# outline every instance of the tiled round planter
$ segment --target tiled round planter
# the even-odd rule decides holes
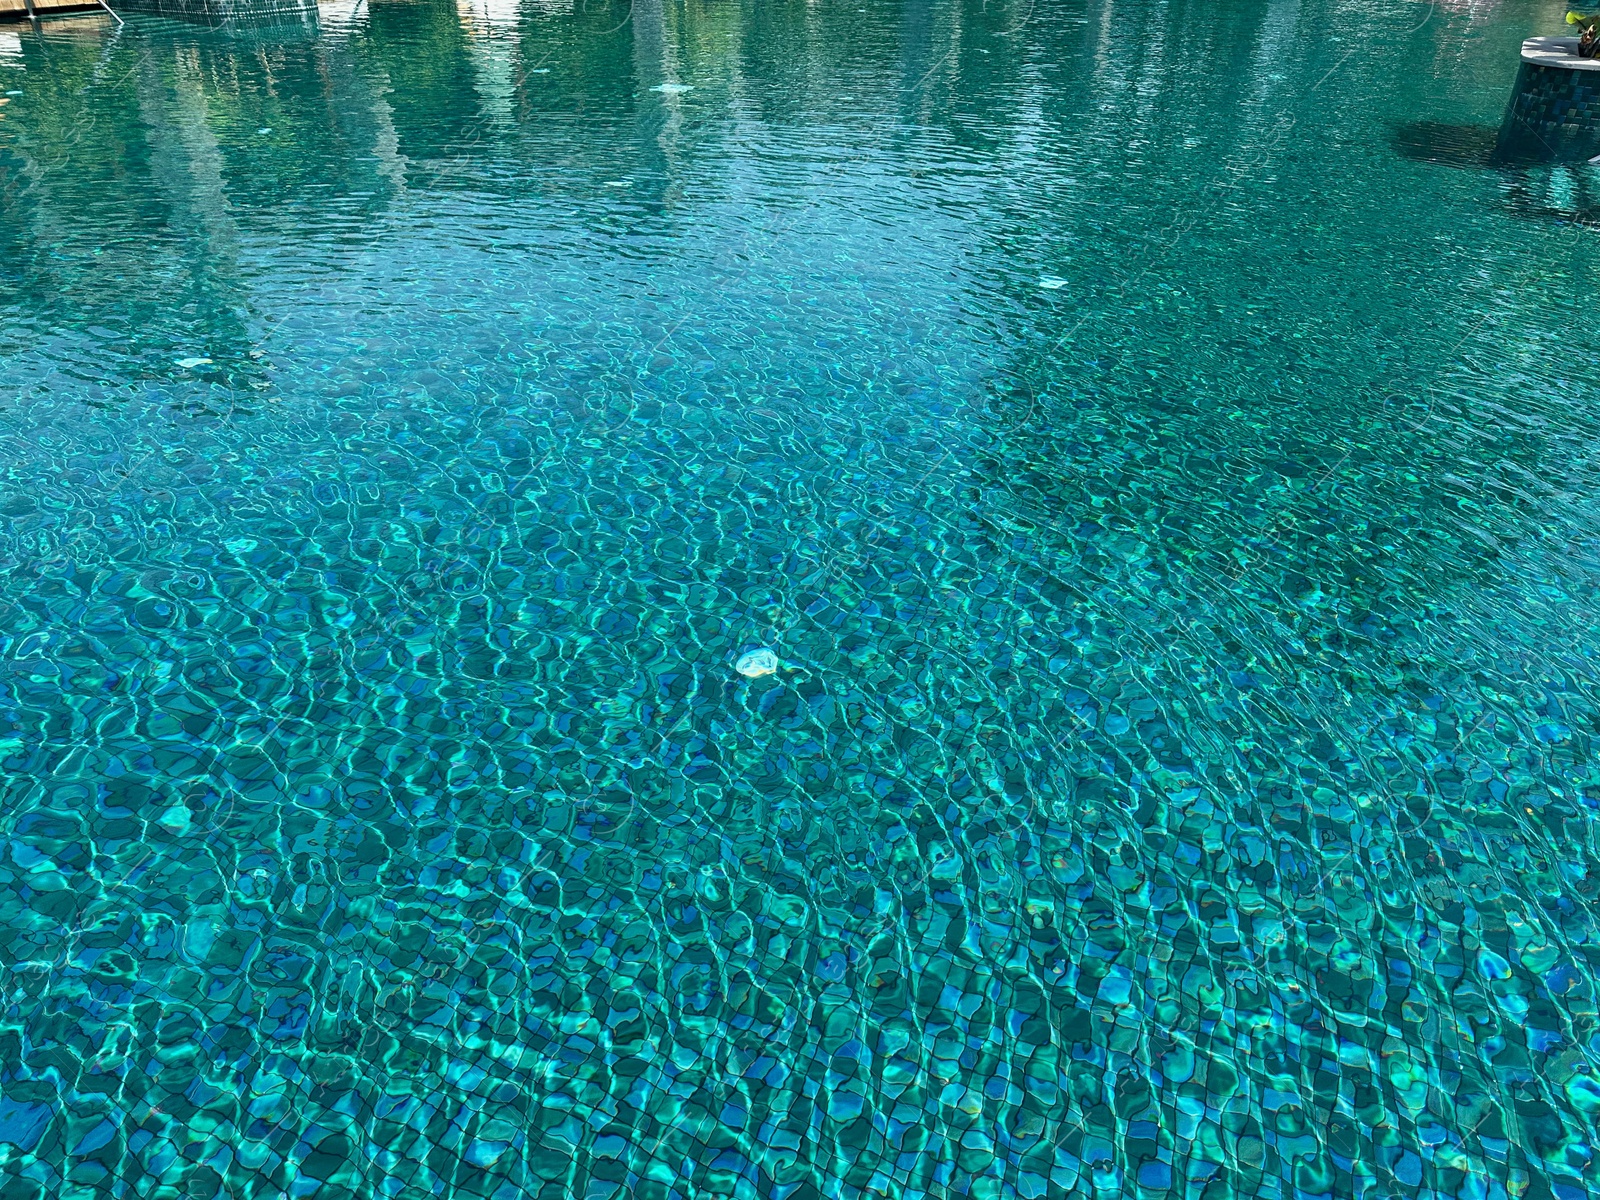
[[[1577,38],[1539,37],[1524,41],[1516,85],[1499,133],[1497,154],[1502,160],[1583,161],[1600,155],[1600,58],[1587,59],[1576,56]]]

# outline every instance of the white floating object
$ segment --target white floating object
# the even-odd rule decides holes
[[[671,95],[680,94],[692,90],[694,85],[687,85],[678,83],[668,82],[656,86],[650,89],[653,92]]]
[[[179,368],[190,369],[205,365],[211,365],[214,361],[208,357],[191,357],[178,360],[176,364]]]
[[[764,648],[747,652],[736,662],[736,669],[743,677],[754,678],[776,673],[779,668],[779,660],[773,651]]]
[[[1058,290],[1067,286],[1069,281],[1062,278],[1050,276],[1046,276],[1039,279],[1039,286],[1046,290]]]
[[[527,71],[526,74],[545,74],[550,73],[550,68],[535,68]]]
[[[625,180],[604,181],[603,186],[607,187],[618,188],[628,186],[628,181]]]

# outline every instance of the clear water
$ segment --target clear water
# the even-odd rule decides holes
[[[1203,1197],[1577,1197],[1600,1192],[1597,678],[1600,440],[1593,339],[1600,182],[1593,170],[1484,168],[1523,36],[1558,30],[1561,5],[1077,0],[361,2],[266,26],[93,19],[0,29],[0,750],[0,1176],[0,1197]],[[735,664],[765,647],[780,669],[747,678]]]

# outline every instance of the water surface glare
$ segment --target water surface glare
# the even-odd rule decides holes
[[[0,913],[0,1198],[881,1200],[1057,1198],[1580,1200],[1600,1193],[1599,847],[1600,420],[1593,340],[1600,169],[1486,167],[1523,36],[1561,31],[1562,4],[1346,0],[340,0],[309,16],[214,23],[142,15],[0,26]]]

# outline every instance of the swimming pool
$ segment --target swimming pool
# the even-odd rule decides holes
[[[1581,1197],[1596,1192],[1597,1054],[1597,401],[1592,356],[1597,169],[1485,167],[1524,36],[1560,30],[1560,6],[964,0],[733,3],[361,0],[216,27],[149,15],[0,27],[0,924],[0,1168],[7,1196],[970,1197]]]

